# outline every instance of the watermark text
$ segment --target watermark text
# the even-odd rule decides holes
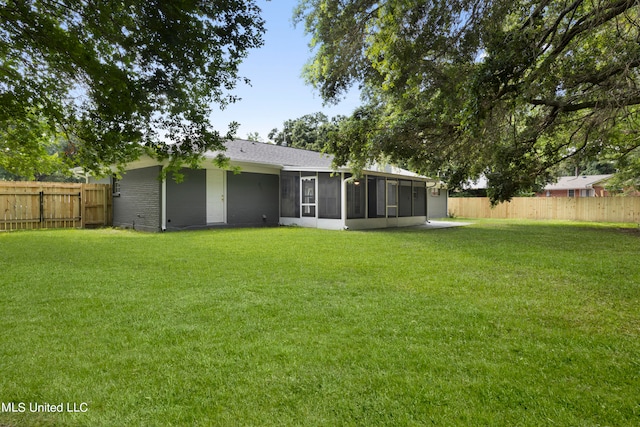
[[[89,409],[88,403],[84,402],[60,402],[56,403],[42,402],[0,402],[0,412],[3,413],[86,413]]]

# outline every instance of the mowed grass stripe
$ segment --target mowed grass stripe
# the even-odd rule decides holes
[[[150,234],[112,230],[0,233],[0,269],[2,277],[0,311],[0,402],[88,402],[86,413],[0,413],[0,425],[314,425],[636,425],[640,419],[640,339],[640,271],[637,267],[640,239],[637,233],[591,224],[483,221],[469,227],[441,230],[401,230],[366,232],[337,232],[294,228],[227,230]]]

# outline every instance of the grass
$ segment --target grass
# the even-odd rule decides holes
[[[156,234],[111,230],[0,233],[0,402],[27,405],[23,413],[0,412],[0,426],[224,425],[388,425],[623,426],[640,424],[640,233],[633,229],[593,224],[487,221],[456,229],[341,232],[290,228],[206,231]],[[29,403],[86,403],[86,413],[30,412]]]

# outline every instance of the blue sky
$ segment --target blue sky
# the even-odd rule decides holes
[[[308,46],[309,37],[305,35],[302,23],[294,28],[291,17],[298,0],[258,0],[258,4],[261,8],[267,31],[263,38],[265,42],[262,48],[250,51],[248,56],[240,67],[240,76],[251,79],[251,87],[241,82],[233,93],[243,99],[230,105],[224,111],[215,111],[211,122],[222,132],[226,131],[228,123],[235,120],[241,125],[235,136],[245,138],[249,132],[258,132],[265,142],[269,131],[275,127],[281,129],[284,121],[320,111],[331,117],[339,114],[348,115],[360,104],[358,91],[353,91],[337,105],[324,107],[320,95],[313,87],[306,85],[301,75],[303,67],[311,56],[311,52]]]

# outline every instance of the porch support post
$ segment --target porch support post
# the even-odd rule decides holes
[[[167,189],[166,176],[162,178],[161,189],[161,222],[160,227],[161,225],[161,231],[166,231],[167,217],[166,213],[167,211]]]

